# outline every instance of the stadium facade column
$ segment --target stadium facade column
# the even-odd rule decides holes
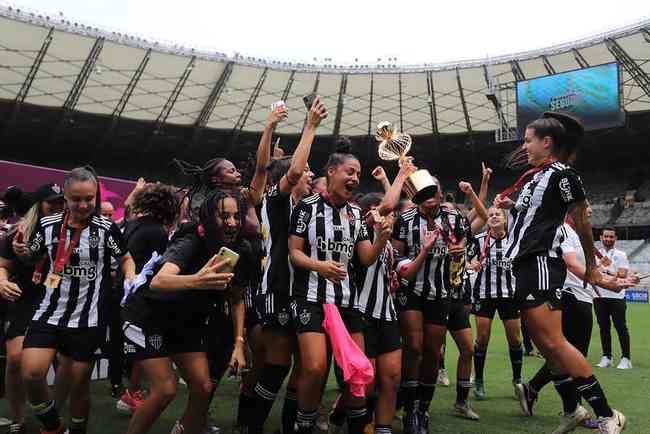
[[[94,69],[100,54],[103,48],[105,37],[98,37],[95,41],[79,73],[76,78],[70,91],[62,107],[62,113],[59,121],[53,132],[51,139],[51,143],[53,148],[70,121],[79,99],[83,92],[87,83],[88,78]],[[39,152],[41,156],[44,154]]]
[[[14,104],[10,115],[4,128],[3,134],[3,138],[6,139],[10,130],[15,126],[23,104],[28,94],[35,77],[39,70],[45,56],[53,39],[54,31],[54,27],[50,27],[50,28],[27,74],[23,82],[19,91],[14,100]]]
[[[333,134],[333,142],[331,148],[334,149],[334,144],[340,135],[340,129],[344,106],[344,98],[347,91],[348,74],[344,72],[341,76],[340,88],[338,97],[337,108],[335,119]]]
[[[590,66],[589,64],[584,57],[577,48],[573,48],[572,50],[574,57],[574,58],[580,67],[581,68],[587,68]]]
[[[130,79],[127,85],[111,115],[109,126],[100,143],[97,150],[100,151],[109,145],[117,128],[123,112],[126,106],[150,60],[152,49],[147,49],[136,70]],[[101,152],[96,152],[97,158],[101,158]]]
[[[194,147],[198,146],[202,133],[207,125],[227,83],[232,73],[234,65],[233,60],[226,63],[224,68],[212,89],[197,118],[194,123],[194,127],[192,145]]]
[[[510,60],[511,70],[515,79],[515,81],[525,81],[526,79],[525,75],[519,64],[520,63],[516,60]]]
[[[458,67],[455,70],[456,74],[456,78],[459,92],[459,96],[460,98],[467,129],[470,142],[474,143],[473,142],[473,133],[469,114],[467,106],[461,79],[460,75],[460,71]]]
[[[145,154],[148,154],[152,149],[155,140],[163,131],[167,119],[171,112],[195,65],[196,60],[196,56],[192,56],[186,66],[182,74],[168,98],[156,120],[154,121],[150,136],[147,145],[143,148]]]
[[[650,98],[650,78],[648,75],[622,47],[615,40],[610,38],[605,40],[605,43],[608,49],[614,57],[622,66],[625,70],[634,80],[637,84],[644,92]]]
[[[370,72],[370,81],[369,104],[369,110],[368,129],[368,133],[369,143],[374,143],[373,136],[372,130],[373,132],[373,113],[374,91],[374,72]]]
[[[541,55],[541,56],[543,63],[544,66],[546,70],[549,75],[553,75],[556,74],[555,68],[553,66],[546,55]]]
[[[239,118],[232,131],[230,143],[225,153],[226,157],[230,157],[230,154],[234,145],[237,141],[254,106],[255,102],[258,97],[266,79],[268,74],[268,67],[265,67],[252,92]]]
[[[399,109],[400,131],[404,132],[403,117],[403,106],[402,87],[402,72],[398,73],[398,87]]]

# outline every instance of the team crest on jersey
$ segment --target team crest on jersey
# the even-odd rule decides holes
[[[406,295],[400,295],[398,298],[398,300],[401,306],[406,306],[408,300]]]
[[[311,311],[310,313],[307,309],[303,309],[299,316],[299,319],[302,324],[306,326],[309,322],[311,319]]]
[[[97,248],[99,244],[99,236],[93,234],[89,236],[89,244],[91,248]]]
[[[481,307],[480,302],[475,302],[474,305],[474,307],[476,311],[480,311]]]
[[[560,190],[563,200],[567,203],[569,203],[573,201],[573,196],[571,190],[570,184],[568,178],[565,177],[560,180],[559,185]]]
[[[160,350],[161,346],[162,348],[163,339],[161,335],[150,335],[148,339],[150,345],[156,350]]]
[[[562,291],[559,287],[557,290],[556,288],[556,296],[557,300],[560,300],[562,295]]]
[[[278,322],[281,326],[285,326],[288,323],[289,319],[289,315],[287,312],[283,311],[279,313],[278,314],[277,319],[278,317]]]
[[[56,194],[61,194],[61,187],[57,184],[53,184],[51,188],[52,191]]]

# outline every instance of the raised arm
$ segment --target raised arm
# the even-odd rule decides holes
[[[178,265],[170,262],[166,262],[154,277],[150,285],[150,289],[163,292],[174,292],[193,289],[224,290],[228,287],[233,276],[233,273],[219,273],[218,271],[227,265],[228,260],[220,260],[217,255],[214,255],[199,272],[191,275],[180,275],[180,269]]]
[[[400,277],[410,281],[414,280],[417,275],[418,270],[421,268],[432,249],[438,236],[438,231],[434,231],[425,233],[422,247],[415,259],[411,262],[401,267],[398,271]]]
[[[252,204],[255,205],[260,204],[266,184],[267,173],[266,168],[270,161],[271,145],[272,134],[279,122],[287,118],[288,114],[287,110],[285,106],[280,106],[272,110],[267,119],[263,133],[257,150],[255,170],[250,186],[250,193]]]
[[[405,160],[402,165],[392,185],[389,184],[389,187],[378,209],[379,214],[384,216],[386,215],[398,207],[400,198],[404,183],[411,174],[417,170],[417,169],[410,160]]]
[[[487,211],[484,204],[476,194],[473,189],[470,183],[462,181],[459,183],[459,187],[470,199],[474,207],[475,215],[470,218],[472,233],[477,234],[485,224],[488,218]]]
[[[366,267],[372,265],[377,259],[386,245],[392,234],[393,219],[387,217],[382,222],[375,225],[375,230],[378,235],[372,243],[367,239],[359,242],[357,245],[357,252],[361,264]]]
[[[390,182],[389,182],[386,174],[385,171],[382,166],[377,166],[371,173],[375,180],[377,180],[381,185],[385,193],[389,193],[388,192],[391,186]]]
[[[482,177],[479,194],[478,196],[480,201],[485,204],[486,202],[488,192],[489,182],[492,173],[492,169],[486,166],[484,162],[482,162]]]
[[[286,194],[290,192],[292,187],[298,183],[303,174],[309,158],[311,147],[315,137],[316,131],[322,120],[329,115],[326,108],[318,95],[312,105],[308,113],[307,122],[304,129],[299,143],[293,155],[289,169],[285,177],[282,178],[279,185],[280,191]]]

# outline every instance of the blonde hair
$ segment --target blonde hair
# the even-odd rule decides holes
[[[40,216],[40,202],[37,202],[28,210],[20,221],[19,226],[22,231],[25,240],[29,240],[39,220]]]

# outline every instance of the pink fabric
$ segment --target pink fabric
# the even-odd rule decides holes
[[[374,370],[372,365],[364,353],[352,339],[346,328],[336,305],[332,304],[323,304],[324,316],[323,326],[330,340],[332,347],[335,359],[343,372],[345,382],[349,384],[350,390],[353,396],[364,398],[366,387],[374,381]]]

